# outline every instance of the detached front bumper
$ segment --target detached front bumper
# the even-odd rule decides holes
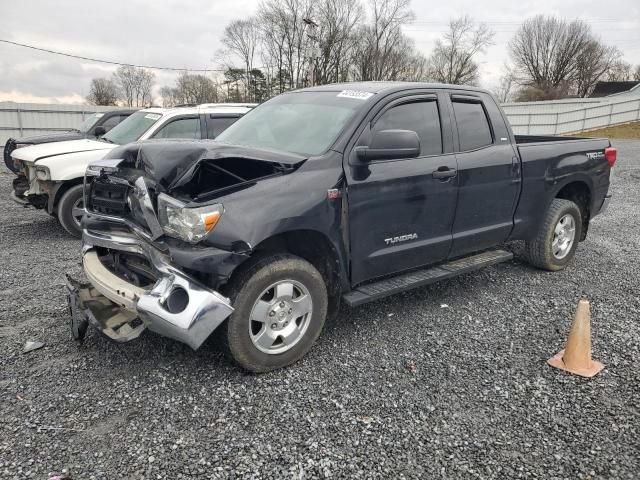
[[[24,174],[20,174],[12,181],[13,187],[11,194],[12,200],[21,205],[27,207],[34,207],[38,209],[45,208],[50,202],[48,193],[37,191],[40,193],[32,193],[33,188],[28,178]]]
[[[112,339],[123,342],[137,338],[145,328],[187,344],[197,350],[209,336],[233,311],[228,299],[177,269],[169,261],[168,257],[156,248],[133,235],[124,233],[110,234],[85,230],[83,234],[83,268],[90,283],[82,284],[68,278],[69,304],[74,335],[82,336],[87,323],[91,323]],[[151,288],[143,288],[130,283],[111,272],[100,260],[96,248],[102,248],[144,256],[159,274],[157,282]]]

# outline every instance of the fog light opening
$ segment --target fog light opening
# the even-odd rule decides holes
[[[166,309],[169,313],[176,314],[180,313],[185,310],[188,304],[189,300],[188,294],[184,288],[180,287],[175,287],[171,292],[167,298],[164,305]]]

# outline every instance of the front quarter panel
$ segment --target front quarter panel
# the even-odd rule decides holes
[[[206,243],[216,247],[231,250],[241,249],[245,246],[253,249],[263,241],[275,235],[292,231],[311,230],[326,235],[338,252],[343,253],[340,224],[342,199],[329,199],[327,190],[340,187],[342,179],[342,154],[331,151],[324,156],[310,159],[295,171],[291,173],[261,180],[247,188],[220,198],[225,210],[222,218],[212,234],[207,238]]]

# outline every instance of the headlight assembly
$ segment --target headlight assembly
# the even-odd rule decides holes
[[[37,179],[43,181],[47,181],[51,179],[50,172],[48,168],[48,167],[36,165],[35,170],[35,175]]]
[[[191,243],[196,243],[202,240],[208,233],[212,231],[220,219],[224,211],[222,204],[217,204],[200,207],[190,208],[186,207],[184,203],[177,200],[165,194],[160,194],[157,200],[158,220],[164,231],[167,235],[187,241]]]

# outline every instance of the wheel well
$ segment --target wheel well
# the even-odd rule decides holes
[[[328,316],[330,317],[336,314],[339,306],[340,296],[342,289],[342,279],[340,261],[338,253],[326,236],[319,232],[308,230],[302,230],[283,233],[266,239],[255,247],[253,255],[258,259],[268,255],[280,253],[289,253],[300,257],[306,260],[314,266],[324,278],[329,296],[329,305]]]
[[[54,212],[60,200],[65,193],[70,189],[75,186],[80,185],[84,182],[82,177],[66,181],[59,187],[55,194],[53,205]]]
[[[576,181],[566,185],[560,190],[556,196],[556,198],[570,200],[577,204],[580,209],[582,217],[582,234],[580,240],[584,240],[586,237],[590,219],[591,191],[586,183],[580,181]]]

